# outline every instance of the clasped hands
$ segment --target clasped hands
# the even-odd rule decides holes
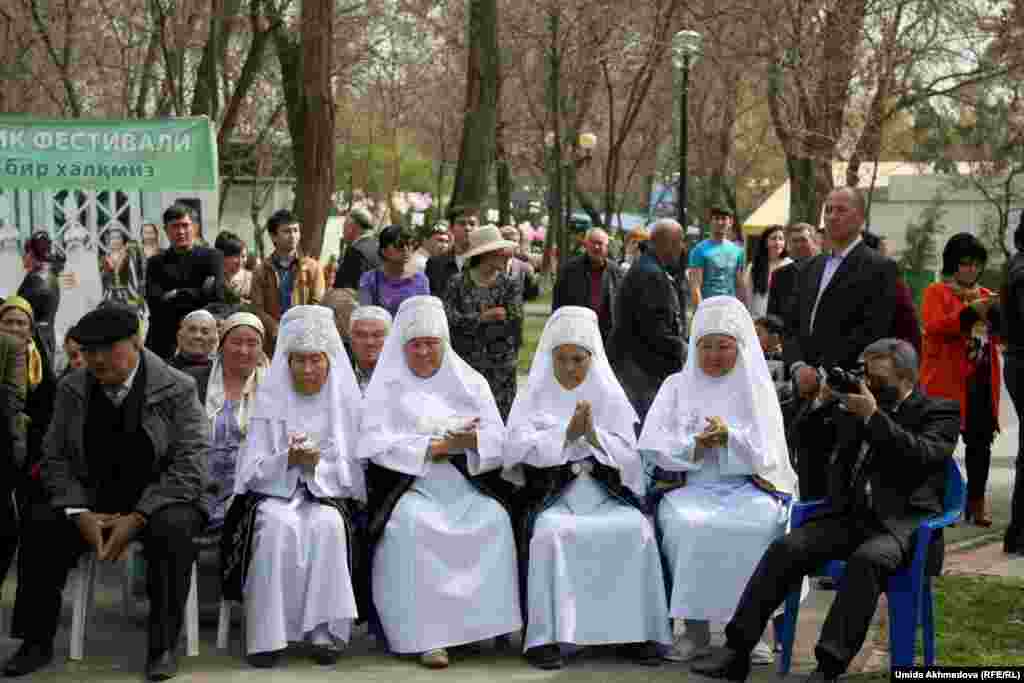
[[[714,416],[705,418],[706,424],[704,430],[694,436],[696,444],[700,449],[706,449],[716,447],[723,447],[727,445],[729,432],[727,423],[720,417]]]
[[[600,448],[598,439],[594,425],[592,407],[588,401],[579,401],[576,406],[574,413],[570,421],[566,431],[566,442],[570,443],[583,436],[593,447]]]
[[[74,519],[83,538],[95,551],[98,559],[102,561],[118,561],[122,556],[124,551],[145,525],[145,518],[141,513],[133,512],[128,514],[114,513],[100,513],[85,511],[75,515]]]
[[[303,466],[311,468],[315,468],[318,464],[321,456],[320,448],[307,436],[303,434],[290,434],[289,441],[288,466]]]
[[[447,460],[449,455],[475,449],[478,447],[478,429],[480,422],[480,418],[473,418],[463,430],[447,432],[443,438],[431,440],[429,451],[429,456],[433,462],[443,462]]]

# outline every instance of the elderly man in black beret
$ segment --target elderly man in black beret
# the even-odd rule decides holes
[[[88,368],[70,373],[59,386],[53,418],[43,444],[42,477],[50,503],[30,506],[23,523],[21,551],[28,568],[18,587],[12,634],[24,642],[4,669],[5,676],[25,676],[50,662],[66,576],[83,552],[95,552],[100,561],[118,561],[131,541],[141,541],[147,560],[147,588],[150,604],[147,679],[157,681],[173,677],[177,671],[176,650],[196,552],[194,538],[206,521],[199,502],[207,477],[203,458],[209,440],[208,423],[197,399],[194,380],[164,363],[157,355],[143,348],[136,311],[119,305],[94,310],[81,319],[76,332]]]

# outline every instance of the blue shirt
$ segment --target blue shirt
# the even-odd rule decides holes
[[[703,298],[721,295],[736,296],[736,287],[737,275],[742,272],[745,266],[745,256],[743,248],[729,240],[720,241],[708,239],[699,243],[690,253],[688,267],[702,269],[703,275],[701,293]]]

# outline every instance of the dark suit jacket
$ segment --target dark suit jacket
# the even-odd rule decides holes
[[[619,288],[617,307],[619,314],[609,341],[609,358],[617,373],[622,373],[629,362],[638,366],[652,383],[651,389],[656,392],[662,381],[670,375],[681,370],[687,354],[685,334],[685,303],[676,284],[659,264],[653,254],[643,254],[629,270]]]
[[[37,270],[26,274],[16,294],[27,300],[32,307],[36,330],[40,339],[45,346],[48,358],[51,363],[55,353],[55,331],[53,325],[60,301],[60,292],[55,275],[49,265],[44,265]]]
[[[794,299],[797,293],[798,277],[800,266],[805,261],[795,261],[779,269],[773,274],[769,294],[767,314],[776,316],[788,324],[792,317],[792,310],[795,303]]]
[[[449,253],[440,256],[430,257],[425,265],[425,273],[429,281],[430,289],[430,294],[444,300],[447,287],[452,277],[460,272],[453,254]]]
[[[379,238],[373,233],[362,236],[353,242],[347,249],[338,269],[333,286],[335,288],[359,289],[359,280],[364,273],[377,268],[380,264],[380,259],[378,253]]]
[[[592,308],[591,291],[591,270],[589,257],[584,254],[572,258],[567,261],[558,274],[552,297],[552,312],[563,306],[576,306]],[[621,270],[609,260],[602,275],[602,298],[605,313],[599,321],[602,338],[607,340],[615,324],[617,300],[616,296],[622,277]]]
[[[831,504],[825,515],[849,515],[857,499],[870,481],[872,510],[880,522],[908,551],[912,535],[924,519],[942,512],[945,487],[945,460],[953,454],[959,434],[960,422],[959,405],[953,401],[928,397],[916,389],[891,416],[880,410],[867,422],[837,408],[832,412],[831,424],[835,436],[832,442],[839,444],[829,457],[828,494]]]
[[[783,345],[787,366],[801,360],[812,366],[830,368],[834,366],[853,367],[864,349],[873,342],[890,335],[894,319],[897,270],[895,262],[882,256],[862,242],[844,259],[823,293],[818,307],[813,333],[811,327],[811,318],[828,255],[821,254],[807,261],[798,271],[796,296],[790,318],[786,323],[787,335]]]
[[[220,251],[197,246],[186,253],[179,253],[171,249],[167,249],[149,258],[147,268],[146,297],[150,312],[150,327],[146,342],[148,348],[164,359],[169,359],[174,353],[177,331],[181,320],[190,312],[216,302],[223,302],[225,297],[223,257]],[[175,290],[177,294],[165,302],[164,295]]]

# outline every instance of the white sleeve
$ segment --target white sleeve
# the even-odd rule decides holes
[[[722,451],[724,456],[721,462],[721,474],[726,475],[749,475],[760,474],[767,470],[768,463],[763,457],[767,450],[766,446],[762,443],[757,430],[740,428],[730,425],[728,432],[728,439],[726,447]]]
[[[505,461],[505,452],[506,430],[489,386],[482,377],[474,388],[476,393],[479,424],[477,434],[478,443],[477,448],[466,452],[468,472],[474,476],[502,467]]]
[[[235,494],[242,494],[248,491],[252,491],[275,497],[290,498],[298,483],[299,467],[288,467],[288,458],[289,450],[287,436],[283,423],[262,418],[251,418],[246,439],[241,449],[235,484]]]
[[[688,433],[689,429],[683,425],[677,413],[675,392],[677,375],[673,375],[663,383],[647,415],[639,441],[638,448],[643,458],[666,470],[673,471],[689,471],[702,469],[702,461],[694,463],[695,433]]]
[[[362,430],[357,451],[361,459],[367,459],[382,467],[398,472],[414,476],[423,476],[426,470],[430,442],[433,437],[428,434],[404,433],[402,434],[387,430],[381,424],[367,426]]]

